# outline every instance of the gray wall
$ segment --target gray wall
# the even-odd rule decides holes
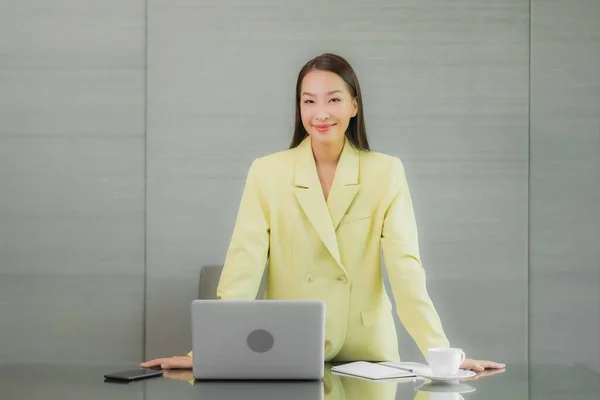
[[[595,0],[559,1],[536,1],[532,2],[531,85],[531,273],[530,286],[531,323],[530,328],[531,358],[532,362],[580,362],[600,371],[600,2]]]
[[[514,363],[543,362],[579,361],[599,369],[598,320],[598,253],[587,244],[599,241],[598,73],[597,69],[600,38],[593,22],[600,12],[600,3],[534,2],[516,0],[467,2],[427,1],[328,2],[312,1],[277,6],[271,1],[164,0],[96,2],[14,0],[1,4],[0,19],[0,339],[15,344],[0,347],[0,360],[119,360],[136,362],[143,358],[187,353],[190,348],[189,304],[197,295],[200,266],[223,263],[247,169],[254,158],[288,146],[293,119],[293,89],[297,72],[306,60],[324,51],[338,52],[352,61],[363,87],[367,125],[374,149],[401,157],[406,165],[419,226],[424,265],[428,273],[430,291],[453,345],[464,347],[470,355]],[[420,360],[416,347],[398,323],[402,358]],[[578,218],[561,220],[555,213],[575,210]],[[579,37],[574,50],[564,46]],[[564,14],[568,3],[577,9]]]
[[[0,361],[67,361],[112,362],[137,360],[143,356],[144,306],[144,224],[145,34],[144,1],[110,1],[42,0],[38,1],[2,0],[0,11]]]

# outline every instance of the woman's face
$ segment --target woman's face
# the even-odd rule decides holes
[[[300,99],[300,109],[303,126],[310,136],[313,142],[329,145],[343,142],[345,134],[351,118],[357,115],[358,109],[357,101],[352,97],[344,80],[336,74],[328,71],[314,70],[305,75],[301,84]]]

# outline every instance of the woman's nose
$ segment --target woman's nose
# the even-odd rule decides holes
[[[328,119],[329,115],[327,111],[323,108],[321,107],[316,111],[315,118],[321,121]]]

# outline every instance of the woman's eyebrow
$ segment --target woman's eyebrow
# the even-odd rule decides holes
[[[336,93],[341,93],[341,91],[339,90],[334,90],[327,92],[327,95],[330,95]],[[313,96],[314,98],[315,94],[307,92],[303,92],[302,95]]]

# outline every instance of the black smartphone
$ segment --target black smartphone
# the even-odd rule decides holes
[[[154,369],[140,368],[142,369],[137,369],[108,374],[104,375],[105,379],[113,381],[128,382],[155,377],[163,376],[163,371],[158,369]]]

